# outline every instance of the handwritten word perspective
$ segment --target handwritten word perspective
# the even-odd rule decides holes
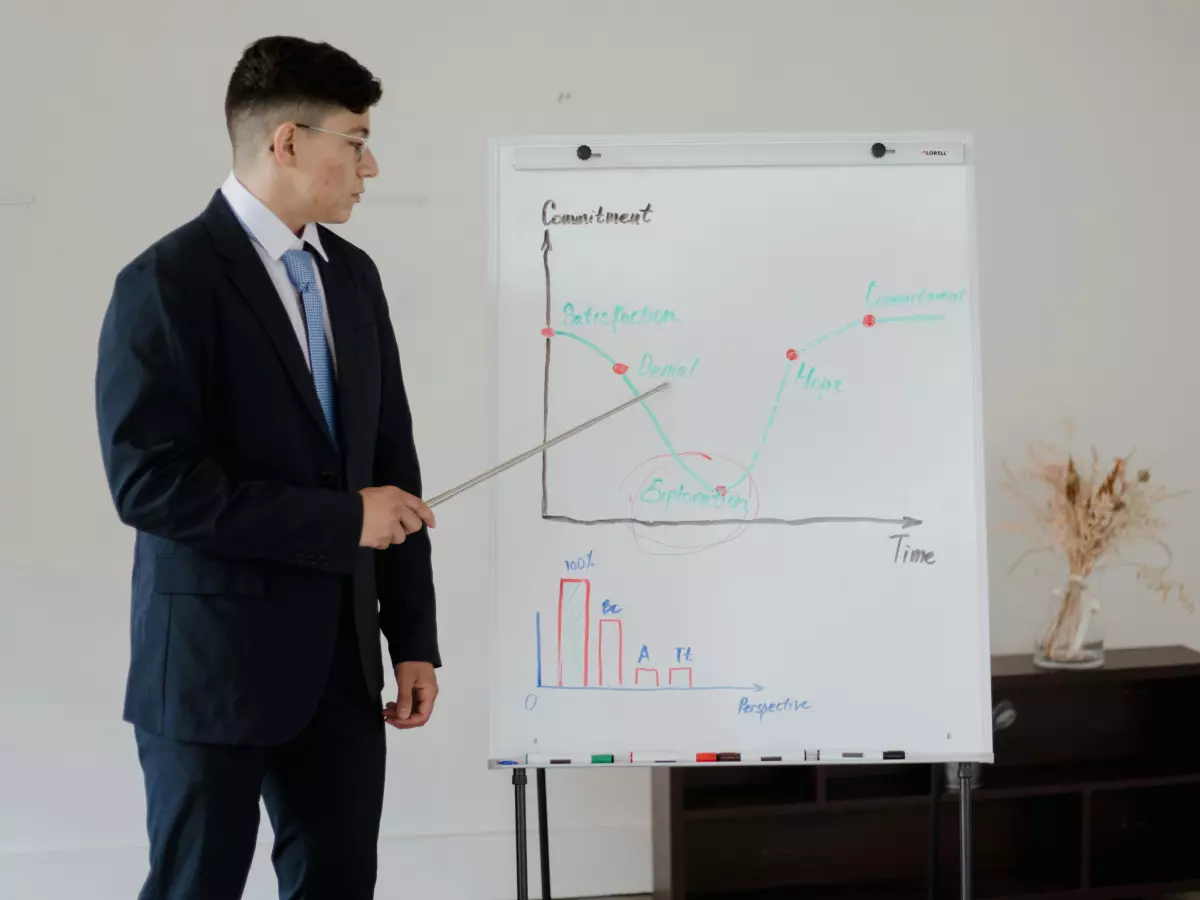
[[[645,207],[635,212],[606,212],[602,205],[593,211],[560,214],[556,212],[557,206],[553,199],[547,199],[542,207],[542,224],[546,226],[557,225],[596,224],[636,224],[649,223],[652,212],[651,204],[647,203]]]
[[[784,713],[810,709],[808,701],[799,701],[793,700],[789,697],[782,701],[770,702],[751,702],[747,696],[742,696],[738,703],[738,714],[758,715],[760,721],[768,714]]]
[[[664,504],[664,509],[669,510],[672,504],[734,510],[748,509],[747,498],[733,495],[725,490],[712,493],[702,492],[688,492],[681,483],[678,489],[673,488],[664,491],[661,486],[665,481],[661,478],[654,478],[638,497],[641,501],[648,504]]]
[[[589,306],[584,310],[577,310],[573,303],[567,302],[562,307],[562,323],[563,327],[597,325],[609,327],[614,334],[619,326],[632,326],[670,323],[680,321],[674,310],[647,306],[631,309],[618,304],[610,309],[598,309]]]

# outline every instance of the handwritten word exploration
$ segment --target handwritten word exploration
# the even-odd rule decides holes
[[[752,715],[757,714],[761,722],[766,715],[778,713],[795,712],[811,708],[807,700],[803,701],[793,700],[789,697],[782,701],[770,702],[751,702],[748,697],[742,696],[738,703],[738,713]]]
[[[748,510],[748,501],[746,497],[731,495],[727,489],[719,487],[712,492],[686,491],[682,484],[676,489],[661,490],[664,479],[656,477],[650,483],[638,496],[641,501],[648,504],[664,504],[664,512],[669,510],[673,503],[689,506],[708,507],[714,509]]]

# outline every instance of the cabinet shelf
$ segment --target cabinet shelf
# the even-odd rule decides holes
[[[1200,805],[1200,754],[1194,751],[1198,730],[1189,711],[1200,708],[1200,654],[1185,647],[1109,651],[1106,668],[1089,672],[1040,672],[1023,657],[992,658],[993,702],[1009,701],[1018,715],[1012,726],[994,735],[995,764],[983,767],[972,795],[973,895],[981,900],[1107,900],[1200,889],[1200,853],[1195,852],[1193,818]],[[802,895],[808,900],[927,900],[932,767],[915,764],[847,766],[767,766],[664,769],[653,772],[655,900],[781,900]],[[958,791],[944,790],[940,797],[939,896],[958,897]]]

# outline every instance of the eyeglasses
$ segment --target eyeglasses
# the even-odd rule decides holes
[[[324,128],[300,123],[297,123],[297,127],[309,130],[342,137],[351,143],[355,150],[356,159],[357,163],[362,161],[367,145],[367,139],[363,137],[329,130]]]

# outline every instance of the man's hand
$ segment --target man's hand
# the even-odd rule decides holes
[[[383,713],[386,722],[396,728],[405,729],[423,726],[427,722],[432,712],[438,689],[434,665],[427,662],[401,662],[394,667],[398,686],[397,702],[386,703]]]
[[[425,524],[432,528],[436,525],[433,513],[421,499],[394,486],[368,487],[359,491],[363,499],[364,512],[360,546],[383,550],[394,544],[403,543],[408,534],[416,532]]]

